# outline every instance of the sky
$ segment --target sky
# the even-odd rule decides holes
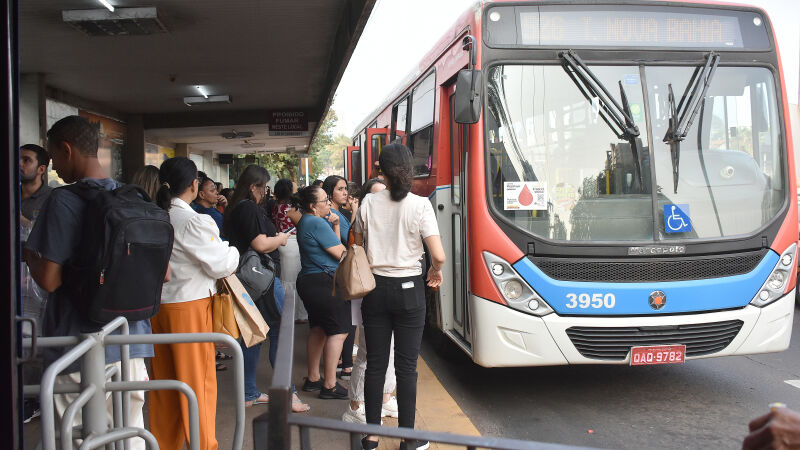
[[[477,0],[378,0],[338,88],[333,106],[339,119],[333,133],[352,136],[357,126],[380,105],[401,81],[416,68],[420,60],[462,13],[474,4]],[[787,95],[791,104],[798,104],[798,79],[800,75],[800,9],[796,0],[761,0],[739,1],[728,0],[732,3],[747,4],[765,9],[771,20],[777,36],[787,87]]]

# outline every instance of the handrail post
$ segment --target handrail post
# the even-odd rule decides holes
[[[93,386],[94,392],[86,403],[82,410],[83,433],[84,437],[94,436],[105,434],[108,428],[105,393],[105,350],[103,346],[101,332],[85,335],[86,340],[91,339],[94,344],[83,357],[81,365],[81,389],[86,390]]]
[[[288,417],[291,413],[292,389],[292,370],[294,351],[294,318],[295,300],[294,296],[290,296],[284,301],[278,338],[279,340],[272,382],[269,389],[270,401],[267,422],[267,447],[271,450],[289,450],[291,446],[291,430]],[[261,429],[254,423],[254,435]],[[264,436],[254,436],[255,443]]]

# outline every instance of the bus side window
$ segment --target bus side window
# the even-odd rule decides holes
[[[413,172],[415,177],[429,176],[432,168],[433,147],[435,80],[435,73],[431,73],[418,85],[413,89],[412,94],[411,122],[409,143],[413,156]]]

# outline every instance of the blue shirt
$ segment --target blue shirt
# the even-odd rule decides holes
[[[350,221],[339,211],[335,209],[331,208],[331,214],[335,213],[339,216],[339,220],[341,243],[347,245],[349,235],[349,231],[351,227]]]
[[[332,229],[328,220],[305,213],[297,224],[297,240],[300,254],[301,268],[298,277],[305,275],[317,273],[326,273],[333,274],[338,266],[338,260],[329,254],[325,249],[341,244],[339,238]]]
[[[212,217],[217,225],[219,233],[221,237],[223,233],[223,216],[221,212],[214,207],[206,208],[196,202],[191,205],[195,212],[208,215]]]
[[[43,258],[64,266],[69,259],[78,252],[86,204],[80,197],[64,188],[58,188],[53,190],[42,208],[26,243],[26,247],[41,254]],[[85,332],[97,331],[100,327],[96,324],[90,324],[73,305],[74,301],[70,291],[63,284],[49,295],[42,324],[42,336],[75,336]],[[130,345],[130,358],[153,357],[153,345]],[[70,348],[42,348],[45,367],[61,356]],[[148,334],[152,332],[149,320],[129,322],[129,334]],[[117,188],[120,184],[109,178],[97,179],[87,178],[82,181],[97,185],[109,190]],[[106,346],[105,350],[106,364],[121,361],[119,346]],[[80,368],[79,361],[67,368],[66,373],[77,372]]]

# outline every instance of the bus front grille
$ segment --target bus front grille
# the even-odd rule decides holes
[[[622,360],[626,358],[632,347],[641,346],[670,345],[685,345],[687,357],[706,355],[721,351],[736,337],[743,324],[742,320],[729,320],[729,321],[671,326],[641,327],[571,327],[565,331],[576,348],[585,358],[604,360]]]
[[[625,259],[598,259],[538,257],[530,257],[531,261],[550,278],[565,281],[596,282],[661,282],[717,278],[738,275],[750,272],[760,263],[766,253],[766,250],[714,256],[669,258]]]

